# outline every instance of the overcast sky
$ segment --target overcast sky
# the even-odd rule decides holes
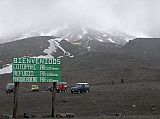
[[[54,28],[58,26],[62,26],[67,24],[96,25],[104,29],[112,28],[121,30],[126,32],[132,35],[141,36],[147,36],[151,37],[156,35],[160,37],[160,17],[159,13],[160,9],[160,0],[0,0],[0,37],[10,34],[15,34],[24,31],[28,31],[34,29],[44,28],[49,27]]]

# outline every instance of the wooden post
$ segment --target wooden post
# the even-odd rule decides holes
[[[13,118],[16,119],[17,119],[17,115],[18,103],[18,96],[19,86],[19,82],[15,82],[15,85],[14,96],[13,109]]]
[[[56,82],[53,82],[53,86],[52,95],[52,116],[53,118],[56,117],[55,112],[55,103],[56,91]]]

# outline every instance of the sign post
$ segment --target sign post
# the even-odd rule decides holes
[[[52,117],[55,117],[55,104],[56,86],[56,82],[62,81],[61,80],[62,71],[61,64],[61,60],[58,58],[35,58],[23,57],[21,58],[14,58],[13,61],[12,68],[13,78],[13,82],[15,82],[14,102],[13,109],[13,116],[15,119],[17,114],[18,96],[19,82],[41,82],[43,83],[48,82],[53,83],[52,100]]]
[[[13,118],[17,119],[17,114],[18,100],[18,94],[19,86],[19,82],[16,82],[15,85],[14,100],[13,105]]]
[[[53,86],[52,97],[52,116],[53,118],[56,117],[55,112],[55,103],[56,91],[56,82],[53,82]]]

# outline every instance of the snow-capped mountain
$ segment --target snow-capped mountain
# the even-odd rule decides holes
[[[65,27],[65,28],[60,30],[56,33],[54,34],[57,36],[67,40],[71,42],[75,42],[76,41],[86,43],[91,40],[94,40],[107,43],[113,43],[121,45],[123,45],[129,41],[129,40],[133,39],[133,37],[122,32],[116,31],[107,31],[107,32],[102,29],[95,27],[85,26],[87,27],[77,26],[68,26],[70,27]]]
[[[66,26],[54,28],[43,28],[30,31],[24,32],[25,33],[20,33],[14,36],[10,36],[2,39],[4,40],[1,41],[6,42],[11,41],[18,40],[31,37],[38,36],[54,36],[59,37],[73,43],[79,41],[77,42],[84,43],[87,47],[87,44],[86,43],[91,40],[94,40],[106,43],[113,43],[121,45],[123,45],[128,42],[128,41],[133,39],[134,37],[122,32],[115,30],[108,30],[107,32],[104,30],[100,28],[93,26],[88,26],[70,25]]]

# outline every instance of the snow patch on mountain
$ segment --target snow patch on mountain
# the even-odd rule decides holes
[[[103,42],[102,38],[101,38],[98,33],[98,36],[96,33],[96,37],[98,37],[96,39],[101,42]]]
[[[52,41],[55,39],[51,39],[48,41],[50,44],[50,45],[47,50],[46,48],[43,52],[47,54],[49,58],[50,57],[54,57],[52,55],[53,52],[56,52],[56,46],[54,42]]]
[[[63,50],[63,46],[62,48],[58,41],[56,41],[56,39],[52,41],[55,43],[56,47],[62,50],[65,56],[70,56],[71,54],[64,49]]]
[[[83,35],[78,34],[78,39],[80,39],[84,36]]]
[[[87,48],[88,51],[92,51],[91,47],[89,45]]]
[[[66,39],[67,41],[70,40],[66,37],[68,37],[72,34],[70,32],[68,33],[64,36],[63,35],[62,39]]]
[[[106,33],[105,35],[104,33],[103,37],[107,37]]]
[[[113,43],[115,43],[115,41],[114,41],[110,38],[108,39],[106,39]]]
[[[58,32],[64,29],[67,29],[68,27],[69,26],[64,26],[62,27],[58,27],[53,29],[47,28],[43,28],[35,30],[33,30],[29,32],[24,33],[18,38],[17,39],[17,40],[22,39],[23,39],[36,36],[56,36]]]
[[[23,39],[28,38],[33,36],[29,33],[25,33],[27,34],[23,34],[20,38],[17,39]]]
[[[8,73],[11,73],[12,71],[12,65],[11,64],[7,64],[6,66],[1,69],[0,70],[0,75]]]
[[[46,48],[43,52],[47,54],[47,57],[53,57],[52,53],[53,54],[56,52],[58,51],[56,51],[58,47],[60,49],[63,51],[63,56],[59,56],[59,58],[65,56],[74,57],[72,55],[61,46],[59,42],[63,39],[60,38],[54,38],[56,39],[51,39],[48,41],[50,44],[50,45],[47,49]]]

